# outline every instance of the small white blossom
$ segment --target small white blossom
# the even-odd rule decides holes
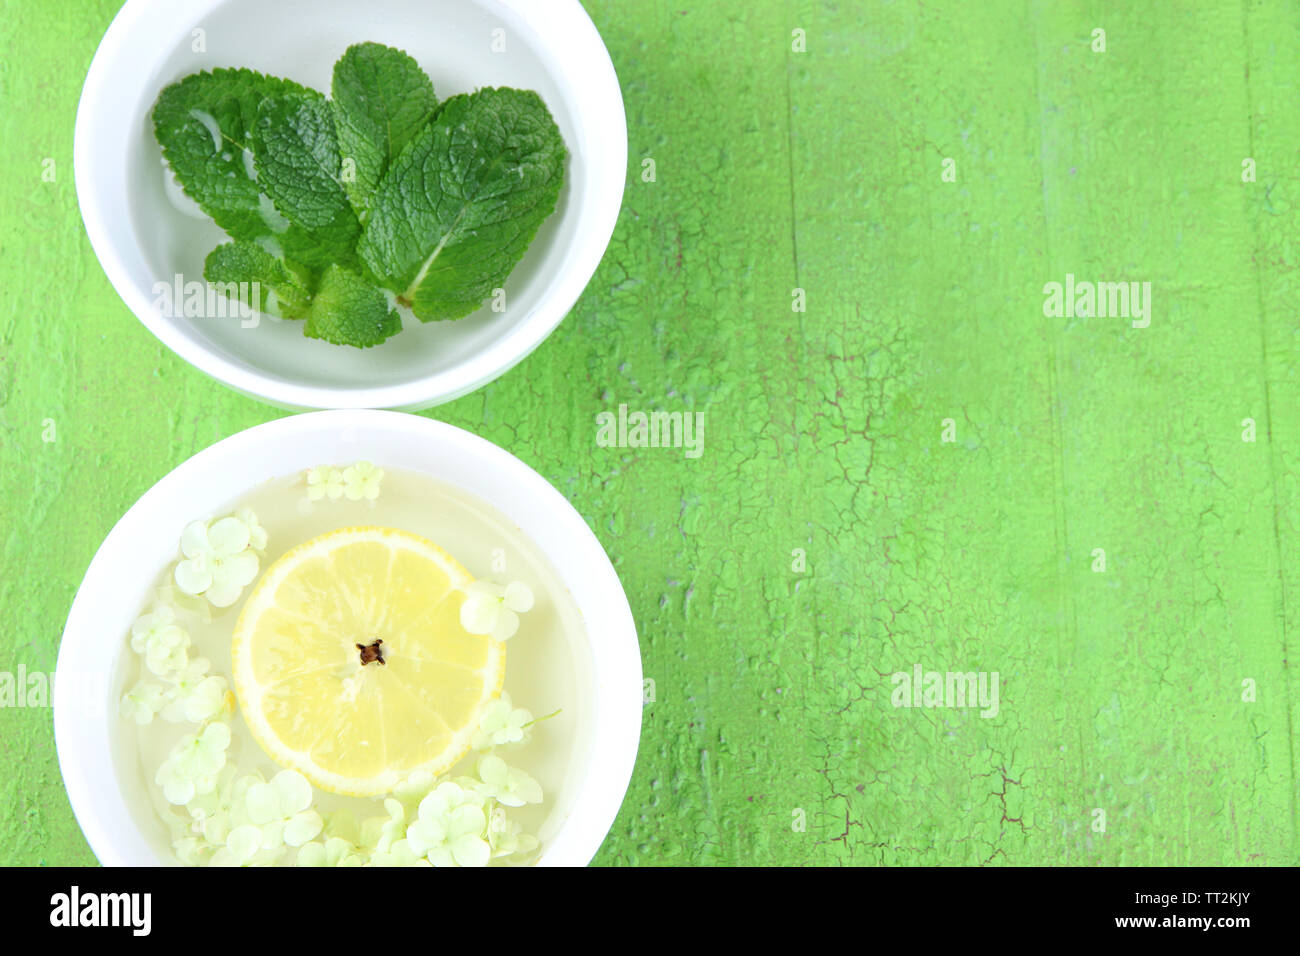
[[[420,802],[435,786],[438,782],[438,778],[428,771],[415,771],[404,781],[394,788],[393,796],[401,802],[406,814],[413,819]]]
[[[505,806],[515,807],[542,802],[543,792],[541,786],[532,776],[521,770],[509,767],[502,758],[488,753],[480,759],[478,765],[478,773],[481,783],[477,788],[479,792],[498,801]]]
[[[476,750],[487,750],[493,747],[526,742],[530,734],[530,724],[534,721],[531,712],[523,708],[515,708],[508,693],[503,691],[499,698],[491,702],[486,709],[473,738],[472,747]]]
[[[417,820],[407,828],[406,841],[412,853],[424,857],[435,866],[482,867],[491,859],[491,849],[486,838],[487,822],[481,797],[453,782],[444,782],[420,802]]]
[[[538,847],[539,843],[536,837],[524,833],[519,823],[508,819],[505,810],[498,805],[489,813],[488,830],[488,839],[494,859],[501,858],[522,856],[532,852]]]
[[[384,800],[385,815],[368,819],[361,824],[361,845],[374,853],[388,852],[397,841],[403,838],[407,824],[407,809],[400,800],[390,797]]]
[[[149,724],[167,703],[167,689],[158,683],[140,681],[122,698],[120,712],[123,717],[140,725]]]
[[[281,852],[266,849],[263,844],[263,836],[261,828],[252,824],[245,824],[231,829],[224,846],[216,850],[210,861],[210,865],[216,867],[238,867],[270,864],[277,860]]]
[[[209,675],[209,662],[202,657],[189,662],[182,670],[172,675],[173,686],[168,689],[168,702],[162,712],[163,719],[175,722],[186,721],[194,723],[203,723],[226,710],[228,703],[228,690],[225,678],[217,675]]]
[[[460,620],[463,627],[471,634],[488,635],[497,640],[506,641],[517,632],[519,625],[519,614],[529,611],[534,605],[534,595],[530,588],[521,582],[513,582],[505,587],[486,581],[475,581],[466,588],[466,598],[461,607]]]
[[[296,770],[282,770],[269,783],[256,783],[248,788],[245,800],[249,822],[262,828],[264,847],[269,849],[284,844],[298,848],[316,837],[323,830],[324,823],[319,813],[311,809],[313,794],[311,784]]]
[[[157,676],[167,676],[185,666],[188,661],[189,634],[176,620],[175,612],[172,608],[164,606],[137,619],[132,628],[130,643],[132,649],[143,656],[146,667]]]
[[[381,483],[385,473],[383,469],[368,461],[361,461],[344,469],[342,475],[345,496],[351,500],[375,500],[379,496]]]
[[[212,848],[203,840],[195,836],[182,836],[175,839],[172,844],[174,853],[182,864],[190,866],[204,866],[212,854]]]
[[[337,468],[323,467],[311,468],[307,473],[306,479],[308,500],[316,501],[327,497],[334,501],[344,494],[344,483],[343,472]]]
[[[186,558],[177,564],[174,575],[177,586],[188,595],[202,595],[216,608],[228,607],[238,600],[243,590],[257,575],[260,565],[257,552],[266,545],[266,534],[251,511],[243,508],[238,515],[225,517],[212,522],[193,521],[183,530],[180,549]]]
[[[229,726],[222,722],[213,722],[198,733],[182,738],[159,769],[154,781],[163,788],[164,795],[171,804],[182,805],[189,803],[195,796],[212,792],[217,784],[218,775],[225,765],[231,738]]]
[[[344,839],[331,836],[324,843],[316,842],[305,843],[298,851],[297,862],[298,867],[353,867],[363,865],[363,859],[354,846]]]
[[[376,851],[365,865],[375,867],[430,867],[434,865],[425,857],[420,857],[415,854],[407,840],[398,840],[388,851]]]

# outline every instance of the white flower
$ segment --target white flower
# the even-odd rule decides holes
[[[477,788],[479,792],[496,800],[506,806],[516,807],[541,802],[543,798],[543,792],[541,786],[532,776],[521,770],[509,767],[500,757],[490,754],[482,757],[478,764],[478,773],[481,783]]]
[[[534,596],[530,588],[521,582],[513,582],[505,587],[486,581],[475,581],[466,590],[466,598],[461,607],[460,620],[463,627],[471,634],[488,635],[501,642],[515,635],[519,625],[518,614],[529,611],[534,605]]]
[[[232,766],[227,763],[218,775],[218,784],[209,792],[196,794],[186,805],[191,821],[189,827],[179,833],[173,827],[173,847],[182,863],[228,867],[273,865],[285,853],[284,826],[260,824],[249,818],[248,795],[269,784],[257,773],[236,778]]]
[[[189,662],[182,670],[172,676],[174,686],[167,691],[168,702],[162,712],[163,719],[174,722],[185,721],[195,723],[202,723],[226,710],[228,703],[228,692],[226,680],[221,676],[208,674],[209,662],[202,657]]]
[[[190,595],[204,595],[214,607],[228,607],[238,600],[244,587],[255,578],[259,570],[258,545],[265,546],[266,534],[250,511],[243,509],[238,516],[228,516],[209,523],[200,520],[191,522],[182,532],[181,549],[185,557],[176,567],[174,577],[179,589]]]
[[[327,497],[333,500],[340,498],[344,492],[344,483],[343,472],[336,468],[323,467],[309,469],[306,478],[308,500],[315,501]]]
[[[206,863],[212,852],[212,848],[203,840],[194,836],[183,836],[174,840],[172,844],[173,850],[178,859],[182,864],[190,866],[200,866]]]
[[[216,867],[238,867],[254,865],[268,865],[280,857],[283,848],[268,848],[264,846],[262,828],[252,824],[245,824],[231,829],[224,846],[216,850],[210,861],[210,865]]]
[[[434,787],[438,780],[436,776],[427,771],[420,770],[414,772],[404,781],[396,786],[393,791],[393,796],[400,801],[407,814],[413,818],[420,802]]]
[[[489,704],[475,732],[472,744],[474,750],[486,750],[493,747],[526,742],[529,735],[529,725],[534,721],[531,712],[522,708],[514,708],[508,692],[502,692],[499,698]]]
[[[375,500],[380,492],[380,485],[385,474],[384,470],[367,461],[361,461],[344,469],[341,476],[344,483],[344,493],[349,500]]]
[[[491,847],[493,858],[500,858],[523,855],[532,852],[540,845],[536,837],[524,833],[521,826],[517,822],[509,820],[503,807],[496,806],[489,815],[488,828],[488,840]]]
[[[311,809],[313,793],[310,783],[296,770],[282,770],[268,783],[255,783],[249,787],[245,799],[247,814],[250,823],[261,828],[263,847],[269,849],[284,844],[297,848],[316,837],[323,830],[324,823],[319,813]]]
[[[409,840],[402,839],[394,842],[388,850],[378,850],[371,854],[370,860],[366,865],[376,867],[428,867],[432,865],[427,858],[418,856],[413,852]]]
[[[267,532],[261,525],[256,513],[249,508],[244,507],[237,509],[234,516],[246,525],[249,535],[249,546],[260,554],[265,551],[268,540]]]
[[[245,807],[246,792],[253,784],[265,782],[259,774],[252,774],[237,778],[233,767],[228,763],[219,776],[219,783],[211,792],[197,795],[185,805],[190,815],[194,832],[200,833],[213,850],[225,844],[230,833],[235,827],[249,823]]]
[[[167,700],[167,690],[160,684],[141,681],[123,697],[120,706],[120,712],[123,717],[140,725],[149,724],[165,705]]]
[[[188,804],[197,794],[211,793],[217,785],[218,775],[225,765],[231,738],[229,726],[221,722],[213,722],[198,733],[183,737],[156,773],[155,782],[163,788],[164,795],[169,802],[178,805]]]
[[[130,643],[133,650],[143,655],[148,669],[159,676],[166,676],[186,665],[190,640],[187,631],[177,623],[174,610],[169,607],[160,607],[154,612],[141,616],[133,625]]]
[[[361,826],[361,845],[368,848],[373,852],[385,853],[389,851],[395,843],[403,838],[406,829],[407,819],[406,808],[400,800],[390,797],[384,800],[384,806],[387,816],[368,818]]]
[[[297,857],[297,866],[302,867],[346,867],[363,865],[363,859],[358,853],[356,847],[342,838],[330,837],[324,843],[316,842],[306,843],[300,848]]]
[[[422,800],[419,806],[418,819],[407,828],[406,841],[412,853],[424,857],[435,866],[485,867],[491,856],[491,849],[486,839],[487,822],[481,797],[453,782],[444,782]]]
[[[189,834],[197,834],[209,850],[223,843],[230,828],[229,819],[229,799],[234,770],[228,763],[218,776],[218,785],[206,794],[197,794],[184,806],[190,817]]]

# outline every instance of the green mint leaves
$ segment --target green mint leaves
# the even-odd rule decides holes
[[[370,216],[357,250],[369,271],[423,321],[460,318],[472,312],[501,285],[522,257],[542,222],[555,210],[563,175],[566,152],[558,130],[536,93],[507,89],[485,89],[473,94],[453,97],[442,105],[436,121],[417,133],[380,182],[371,201]]]
[[[323,274],[303,331],[307,336],[339,345],[366,347],[380,343],[401,330],[401,322],[397,313],[391,309],[384,294],[358,275],[338,266],[332,266]]]
[[[204,271],[205,279],[229,298],[237,299],[253,309],[294,319],[305,317],[312,302],[310,275],[296,270],[255,242],[239,241],[218,246],[206,259]],[[255,298],[252,289],[260,290]]]
[[[276,218],[268,200],[264,203],[255,177],[252,151],[252,135],[261,103],[268,98],[306,90],[296,84],[245,70],[220,69],[192,75],[162,91],[153,113],[155,132],[165,158],[185,191],[223,229],[235,239],[255,239],[271,233]]]
[[[475,311],[502,286],[557,203],[568,153],[546,105],[534,92],[490,88],[437,103],[432,83],[413,58],[399,50],[366,42],[350,48],[335,67],[330,99],[297,83],[237,68],[196,73],[164,89],[153,111],[154,129],[164,156],[184,190],[235,241],[216,248],[205,263],[204,276],[228,296],[285,319],[304,319],[304,335],[335,344],[364,348],[381,343],[403,328],[394,300],[423,321],[461,318]]]
[[[333,113],[327,99],[315,92],[268,98],[260,106],[252,138],[258,184],[290,225],[281,241],[285,253],[320,271],[335,263],[350,264],[355,261],[354,245],[360,234],[360,224],[351,207],[341,179],[342,162],[333,125]]]
[[[353,160],[355,175],[348,178],[347,193],[358,216],[363,222],[367,217],[370,197],[392,161],[419,131],[428,125],[437,105],[433,84],[414,59],[401,51],[375,44],[360,44],[349,49],[334,69],[332,87],[334,117],[340,152]]]

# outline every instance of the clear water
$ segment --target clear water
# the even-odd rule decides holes
[[[220,513],[194,518],[215,518],[244,506],[253,509],[269,536],[262,571],[290,549],[314,537],[342,527],[369,525],[397,528],[426,537],[443,547],[476,577],[505,583],[516,579],[529,585],[537,599],[534,608],[522,616],[519,632],[507,642],[505,688],[517,707],[526,707],[537,717],[559,710],[559,714],[534,726],[531,742],[501,749],[501,757],[537,778],[547,796],[542,804],[509,809],[510,817],[545,842],[563,820],[577,788],[573,770],[583,759],[574,746],[585,717],[590,665],[582,618],[574,601],[545,557],[509,520],[487,504],[459,489],[411,471],[387,469],[377,501],[307,500],[304,474],[271,480],[232,503]],[[195,726],[157,719],[142,728],[123,720],[125,732],[138,740],[139,768],[161,822],[175,813],[152,778],[174,744]],[[253,582],[233,607],[214,611],[211,623],[186,622],[192,641],[191,657],[207,657],[214,672],[231,679],[230,645],[234,626]],[[241,775],[256,771],[269,778],[280,769],[257,744],[237,711],[231,723],[232,742],[228,757]],[[322,814],[347,806],[359,820],[383,814],[382,799],[344,797],[317,790],[316,807]],[[127,688],[146,674],[136,654],[128,652]],[[449,772],[453,775],[473,772],[473,752]],[[174,564],[156,571],[158,587],[169,582]],[[293,863],[295,853],[290,851],[281,862]]]

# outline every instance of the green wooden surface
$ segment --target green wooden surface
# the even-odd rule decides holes
[[[553,481],[587,518],[617,566],[639,625],[646,676],[654,680],[634,781],[598,863],[1113,864],[1297,864],[1295,733],[1300,689],[1287,663],[1300,633],[1300,391],[1295,234],[1300,148],[1300,7],[1290,3],[914,2],[587,0],[624,84],[631,154],[624,212],[604,263],[574,312],[532,357],[497,383],[431,414],[500,443]],[[205,379],[159,345],[121,304],[97,264],[79,221],[72,175],[72,126],[81,78],[118,3],[4,0],[0,4],[0,614],[0,670],[52,670],[65,614],[92,553],[124,509],[166,472],[213,441],[281,414]],[[0,709],[0,864],[93,863],[61,788],[48,709]],[[704,454],[597,447],[595,415],[623,402],[635,409],[707,412]],[[1042,287],[1066,277],[1152,282],[1152,323],[1044,317]],[[1001,673],[1000,715],[891,706],[891,673],[927,669]],[[1242,182],[1243,158],[1255,159],[1257,182]],[[807,312],[792,310],[793,289],[806,290]],[[806,53],[792,51],[793,30],[806,31]]]

